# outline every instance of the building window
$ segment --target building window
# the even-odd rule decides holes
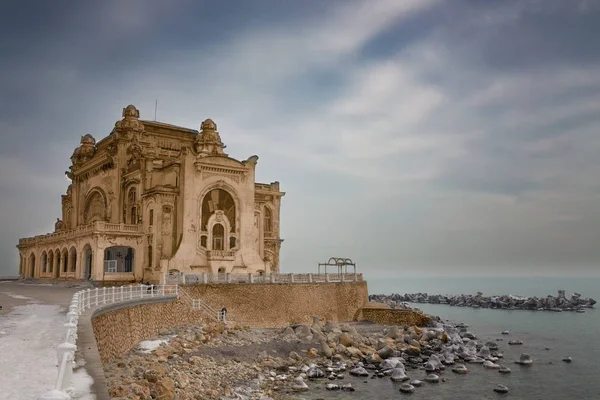
[[[131,219],[130,224],[134,225],[138,223],[137,218],[137,209],[136,207],[132,207],[131,210]]]
[[[230,241],[229,246],[230,249],[234,249],[236,246],[236,238],[234,237],[230,237]]]
[[[224,250],[224,229],[223,225],[219,224],[215,224],[213,227],[212,250]]]
[[[272,213],[270,209],[270,208],[265,206],[264,211],[264,232],[267,233],[272,233],[273,228],[272,219]]]
[[[152,245],[149,245],[148,248],[148,268],[152,268],[153,264],[152,265],[153,259],[153,249]]]
[[[206,235],[202,235],[200,241],[200,245],[205,248],[207,247],[207,237]]]
[[[153,225],[154,217],[154,213],[152,208],[149,213],[149,225],[151,226]]]
[[[235,203],[231,195],[226,191],[222,189],[213,189],[205,195],[202,202],[201,217],[201,224],[200,231],[208,231],[208,219],[218,210],[222,210],[229,223],[232,232],[236,232],[236,212]]]

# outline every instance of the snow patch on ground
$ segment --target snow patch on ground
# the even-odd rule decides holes
[[[78,368],[73,374],[73,387],[71,393],[72,399],[83,400],[96,400],[96,396],[93,394],[91,394],[91,387],[93,383],[93,378],[89,376],[84,368]]]
[[[164,343],[166,345],[169,343],[170,339],[158,339],[154,340],[147,340],[139,342],[137,346],[137,350],[141,353],[147,354],[150,353]]]
[[[5,295],[6,295],[15,299],[30,300],[32,300],[32,298],[25,296],[17,294],[16,294],[9,292],[0,292]]]
[[[63,325],[66,320],[65,309],[57,305],[31,303],[14,307],[12,311],[0,319],[0,398],[4,400],[32,400],[53,389],[58,375],[57,346],[64,340],[65,332]],[[96,397],[89,394],[92,379],[82,367],[73,373],[73,399],[92,400]]]

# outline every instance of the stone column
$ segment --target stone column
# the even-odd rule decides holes
[[[70,251],[68,252],[67,253],[67,274],[71,272],[72,268],[72,259]]]
[[[60,250],[57,252],[55,252],[55,260],[54,264],[53,277],[59,277],[60,275],[60,267],[61,269],[60,260]]]
[[[104,270],[104,249],[97,248],[93,249],[92,262],[91,268],[92,272],[91,277],[92,275],[92,280],[101,281],[103,280]]]

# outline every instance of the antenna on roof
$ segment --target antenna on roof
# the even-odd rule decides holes
[[[156,121],[157,109],[157,104],[158,100],[156,98],[155,105],[155,112],[154,121]]]

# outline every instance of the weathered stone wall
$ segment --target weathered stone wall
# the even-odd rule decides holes
[[[256,327],[281,327],[291,323],[310,323],[313,316],[319,316],[325,319],[335,321],[350,321],[355,319],[360,308],[367,304],[368,300],[367,282],[285,284],[238,284],[186,285],[181,287],[192,297],[201,299],[214,308],[220,310],[224,305],[228,311],[228,318],[234,322]]]
[[[146,301],[142,304],[138,301],[122,303],[98,310],[92,316],[92,324],[101,360],[103,364],[124,354],[135,346],[138,342],[158,336],[159,331],[177,326],[204,322],[205,314],[200,311],[192,310],[189,304],[171,299],[160,298],[150,302]]]
[[[431,318],[424,314],[409,310],[393,309],[375,308],[365,307],[360,310],[358,316],[357,320],[366,320],[381,324],[408,325],[413,326],[415,325],[420,327],[427,326],[432,322]]]
[[[368,302],[367,282],[350,282],[344,283],[280,284],[227,284],[183,286],[184,290],[193,298],[201,299],[217,309],[227,306],[229,319],[237,323],[255,327],[281,327],[291,323],[310,323],[315,315],[333,321],[350,321],[356,318],[360,309]],[[101,359],[103,363],[122,356],[140,341],[156,337],[161,330],[188,324],[201,323],[205,321],[206,315],[201,311],[192,311],[190,303],[158,298],[149,303],[131,302],[105,307],[92,315],[92,323]]]

